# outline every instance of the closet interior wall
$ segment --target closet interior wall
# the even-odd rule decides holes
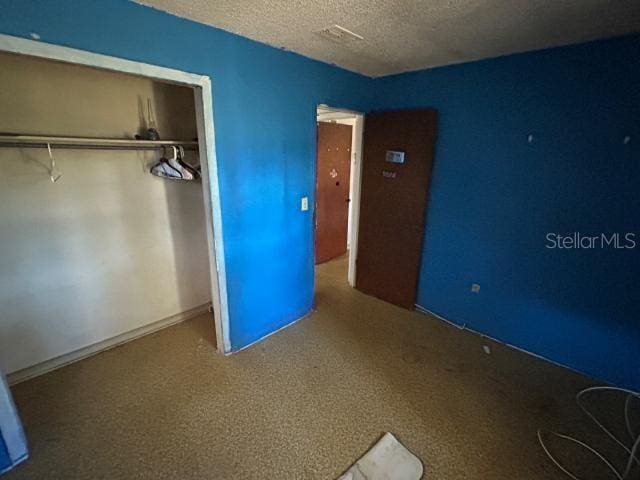
[[[200,182],[168,181],[149,174],[149,167],[159,158],[161,151],[66,149],[52,149],[61,178],[53,184],[50,179],[47,148],[0,148],[0,369],[10,374],[135,330],[206,307],[211,301],[209,270],[202,187]],[[0,133],[111,138],[131,138],[148,126],[147,100],[151,102],[161,138],[191,141],[197,137],[193,89],[157,82],[145,78],[23,56],[0,53],[0,105],[4,108],[0,120]],[[186,160],[197,164],[196,152],[187,152]]]

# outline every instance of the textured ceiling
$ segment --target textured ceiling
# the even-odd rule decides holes
[[[574,43],[640,31],[640,0],[338,0],[135,0],[141,3],[183,17],[214,26],[277,47],[281,47],[318,60],[371,76],[378,76]],[[363,37],[342,44],[322,37],[315,32],[335,24],[339,25]]]

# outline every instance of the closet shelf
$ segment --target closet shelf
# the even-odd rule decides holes
[[[49,144],[52,148],[83,149],[111,149],[134,150],[147,150],[173,146],[181,146],[189,150],[197,150],[198,146],[198,141],[166,140],[145,140],[125,139],[103,138],[79,137],[44,136],[28,135],[16,135],[0,134],[0,147],[39,148],[46,148]]]

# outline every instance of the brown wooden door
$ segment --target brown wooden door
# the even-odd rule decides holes
[[[421,109],[372,113],[365,116],[360,214],[356,274],[356,288],[366,293],[405,308],[414,308],[423,239],[429,186],[436,136],[437,112],[432,109]],[[387,151],[404,152],[404,163],[391,163],[385,159]]]
[[[352,126],[334,123],[319,122],[317,133],[317,162],[315,263],[319,264],[344,254],[347,249],[347,236],[349,203],[351,144]]]

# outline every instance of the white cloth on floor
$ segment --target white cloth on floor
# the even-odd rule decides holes
[[[423,467],[421,461],[405,447],[390,433],[386,433],[378,442],[345,473],[337,480],[421,480],[423,473]]]

